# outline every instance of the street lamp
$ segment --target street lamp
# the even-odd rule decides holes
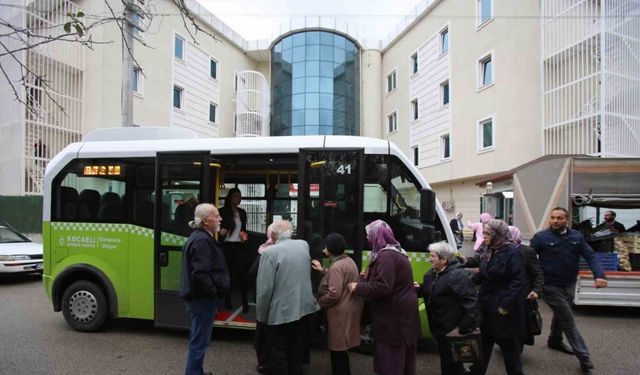
[[[489,181],[490,182],[487,182],[485,186],[486,190],[486,194],[488,195],[491,194],[491,193],[493,189],[493,183]]]

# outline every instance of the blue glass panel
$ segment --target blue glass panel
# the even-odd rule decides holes
[[[311,109],[313,110],[306,110],[305,115],[305,124],[308,125],[319,125],[319,110],[315,109]]]
[[[184,41],[181,37],[175,36],[174,49],[174,53],[175,57],[182,59],[184,58],[183,51],[183,47]]]
[[[319,92],[320,77],[306,77],[305,84],[305,91],[308,92]]]
[[[345,48],[345,41],[346,41],[345,37],[335,34],[333,35],[334,39],[334,46],[343,49]]]
[[[491,4],[493,0],[481,0],[481,23],[486,21],[490,19],[492,17],[492,13]]]
[[[325,93],[333,93],[333,79],[331,78],[322,78],[321,76],[320,81],[320,92]]]
[[[442,52],[444,52],[448,51],[449,47],[449,35],[448,30],[445,30],[441,35],[441,48]]]
[[[319,135],[333,135],[333,127],[331,126],[321,126]]]
[[[493,144],[492,127],[492,123],[493,122],[489,121],[482,124],[483,146],[483,148],[491,147]]]
[[[307,110],[311,109],[315,109],[319,108],[319,94],[317,93],[307,93],[305,102]]]
[[[336,135],[346,135],[345,129],[342,127],[334,127],[333,130],[333,134]]]
[[[292,127],[291,130],[291,135],[295,136],[298,135],[305,135],[305,128],[304,126],[300,126],[298,127]]]
[[[305,106],[305,95],[303,94],[295,94],[297,95],[292,95],[292,108],[294,111],[297,110],[304,110]]]
[[[320,32],[314,31],[310,31],[312,32],[306,32],[306,43],[307,45],[311,45],[315,44],[316,45],[320,43]]]
[[[302,61],[301,62],[297,62],[293,64],[293,73],[292,75],[293,79],[300,78],[305,76],[305,63],[306,62]]]
[[[334,49],[334,62],[341,64],[343,64],[345,61],[345,50],[340,48],[336,47]]]
[[[282,46],[282,50],[284,51],[291,48],[292,46],[292,37],[291,36],[284,38],[281,42]]]
[[[296,126],[302,126],[304,125],[305,117],[305,111],[303,110],[295,110],[293,111],[292,112],[292,116],[291,125],[295,127]]]
[[[351,53],[352,54],[358,50],[358,48],[351,42],[347,40],[346,39],[345,46],[345,50],[347,53],[347,54]]]
[[[331,110],[326,110],[322,109],[324,110],[320,110],[320,125],[327,126],[332,126],[333,124],[333,114]]]
[[[282,42],[277,43],[274,47],[274,52],[279,53],[282,51]]]
[[[320,94],[320,108],[323,109],[333,109],[333,104],[334,96],[331,94]]]
[[[293,53],[292,49],[288,49],[282,52],[282,61],[290,64],[291,63],[293,62]]]
[[[307,61],[314,60],[319,60],[320,52],[320,46],[318,45],[307,45],[306,48],[306,59]]]
[[[305,135],[319,135],[320,129],[320,127],[318,126],[311,126],[307,125],[306,127],[305,125]]]
[[[308,61],[307,59],[306,64],[306,75],[309,76],[319,76],[320,74],[320,65],[319,61]]]
[[[293,40],[293,45],[294,47],[299,46],[303,46],[305,43],[305,33],[298,33],[291,36]]]
[[[321,32],[320,35],[320,43],[324,45],[334,46],[333,45],[333,34],[328,32]]]
[[[491,84],[492,80],[492,61],[493,60],[489,59],[483,62],[483,85]]]
[[[177,108],[181,108],[181,107],[182,101],[181,103],[182,90],[178,88],[174,87],[173,92],[173,107]]]
[[[320,60],[325,61],[333,61],[333,46],[321,45],[320,48]]]
[[[304,46],[300,46],[298,47],[294,47],[293,50],[293,63],[303,61],[305,60],[305,48]]]
[[[321,61],[320,64],[320,76],[323,77],[333,77],[333,62],[325,61]]]
[[[293,79],[293,87],[292,89],[294,94],[304,93],[305,91],[305,78],[297,78]]]
[[[344,64],[336,63],[334,63],[334,77],[341,77],[344,73],[345,68]]]

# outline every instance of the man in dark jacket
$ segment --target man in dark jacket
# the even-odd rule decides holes
[[[567,228],[568,214],[567,210],[561,207],[556,207],[551,211],[549,228],[536,233],[530,242],[530,246],[538,252],[540,262],[544,275],[544,286],[543,290],[546,301],[553,311],[551,330],[548,340],[548,347],[569,354],[575,354],[580,362],[583,373],[592,374],[593,367],[587,347],[576,326],[572,310],[572,302],[579,266],[579,257],[581,256],[587,261],[594,276],[596,288],[607,287],[607,281],[601,265],[591,249],[580,232]],[[571,346],[572,350],[562,343],[562,335],[563,331]]]
[[[216,311],[216,298],[228,291],[230,282],[225,260],[221,251],[215,243],[214,235],[218,232],[221,219],[217,209],[212,204],[204,203],[198,205],[195,210],[194,220],[188,224],[194,230],[183,247],[183,260],[179,295],[186,300],[186,306],[190,316],[190,324],[189,347],[185,375],[202,375],[204,358],[211,339],[213,321]]]
[[[444,337],[456,327],[460,334],[470,333],[479,323],[476,288],[469,274],[456,259],[453,249],[445,241],[429,245],[430,256],[429,260],[433,268],[424,275],[423,284],[418,286],[418,296],[424,298],[431,332],[438,342],[442,375],[460,375],[464,373],[463,364],[454,362],[449,343]]]

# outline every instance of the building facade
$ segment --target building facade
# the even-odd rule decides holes
[[[508,220],[513,200],[512,174],[517,168],[542,156],[552,154],[581,154],[608,157],[640,156],[640,0],[555,0],[498,2],[494,0],[424,0],[382,41],[365,40],[349,33],[348,26],[319,17],[289,24],[278,37],[260,41],[246,41],[196,1],[185,2],[200,26],[216,37],[194,32],[178,17],[163,16],[178,11],[171,1],[153,1],[153,16],[140,19],[133,53],[141,68],[131,71],[133,97],[133,126],[170,126],[190,129],[206,137],[269,136],[309,134],[349,134],[388,139],[401,147],[430,182],[450,216],[460,211],[473,222],[483,210]],[[24,104],[12,103],[1,125],[3,147],[9,151],[0,157],[0,172],[21,177],[3,184],[0,194],[39,194],[40,176],[48,160],[69,143],[98,128],[121,126],[122,58],[119,27],[112,23],[93,30],[92,39],[115,41],[90,50],[73,46],[74,50],[63,54],[35,49],[22,55],[28,63],[46,70],[61,86],[54,91],[65,100],[66,115],[49,105],[37,82],[29,82],[21,94],[42,114],[26,113]],[[18,19],[38,19],[42,9],[81,9],[91,15],[109,11],[103,2],[47,0],[30,2]],[[110,6],[120,12],[123,4],[113,1]],[[12,102],[5,91],[2,104]],[[140,2],[143,9],[149,9],[149,2]]]

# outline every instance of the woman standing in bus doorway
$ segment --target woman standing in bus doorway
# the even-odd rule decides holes
[[[251,266],[252,255],[249,249],[245,246],[248,236],[246,231],[247,219],[247,214],[245,210],[239,207],[241,200],[241,191],[237,188],[231,188],[227,194],[224,205],[220,210],[222,221],[220,235],[224,237],[221,241],[223,241],[224,254],[228,265],[231,276],[232,285],[237,285],[240,290],[242,301],[242,312],[247,313],[249,309],[247,292],[249,285],[249,270]],[[230,294],[225,301],[225,308],[232,309]]]
[[[473,248],[475,252],[479,251],[483,244],[484,239],[483,236],[483,225],[493,218],[491,214],[485,212],[480,215],[480,222],[474,223],[468,222],[466,226],[473,230],[474,230],[475,239],[475,243]]]
[[[475,282],[481,285],[480,291],[478,296],[482,314],[481,330],[482,334],[482,361],[475,364],[472,369],[473,375],[485,375],[494,345],[498,344],[502,351],[507,375],[522,375],[521,345],[525,332],[525,318],[523,292],[525,280],[525,268],[524,257],[511,240],[511,236],[508,226],[504,221],[491,219],[484,226],[483,235],[485,248],[480,256],[479,272],[474,276]]]
[[[344,254],[346,245],[344,237],[337,233],[330,233],[325,239],[324,254],[330,258],[331,264],[328,269],[324,269],[318,260],[312,260],[312,268],[323,274],[318,291],[317,299],[320,306],[326,309],[326,314],[328,325],[328,340],[327,345],[330,352],[331,359],[332,375],[350,375],[350,365],[347,350],[360,345],[360,322],[363,306],[363,300],[356,295],[348,292],[347,283],[359,281],[359,273],[356,264],[348,255]]]
[[[353,282],[348,284],[349,291],[369,300],[371,305],[371,312],[374,360],[374,372],[379,375],[416,375],[416,350],[420,327],[416,292],[413,283],[412,269],[407,255],[395,238],[391,227],[385,222],[378,219],[365,227],[368,240],[372,249],[370,257],[371,261],[360,282]]]

